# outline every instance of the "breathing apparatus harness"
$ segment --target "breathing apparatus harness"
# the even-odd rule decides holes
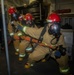
[[[48,32],[49,34],[54,36],[54,38],[52,38],[52,40],[50,41],[51,44],[54,45],[58,43],[61,33],[60,33],[60,26],[56,23],[57,24],[53,23],[53,25],[50,26],[50,28],[48,29]],[[43,39],[43,36],[45,33],[46,32],[47,24],[46,23],[42,31],[38,40],[39,42],[42,42]],[[54,41],[54,39],[56,39],[56,42],[54,44],[52,43]],[[56,25],[56,29],[55,29],[55,25]],[[54,27],[52,28],[52,27]],[[55,30],[54,30],[55,29]]]
[[[39,37],[38,42],[38,43],[36,43],[33,47],[33,51],[35,49],[38,44],[39,42],[40,44],[43,40],[43,37],[46,31],[47,25],[47,23],[46,23]],[[52,39],[50,43],[52,44],[52,41],[55,39],[57,39],[55,44],[53,45],[57,44],[58,40],[59,42],[60,35],[57,37],[56,35],[55,38]],[[58,35],[58,34],[57,33],[57,35]],[[54,50],[55,50],[55,49],[54,48]],[[53,51],[53,50],[52,49],[52,51]]]

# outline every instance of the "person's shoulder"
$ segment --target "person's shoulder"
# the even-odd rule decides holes
[[[40,27],[40,28],[37,29],[41,31],[42,31],[44,27]]]

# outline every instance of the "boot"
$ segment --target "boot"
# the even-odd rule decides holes
[[[19,49],[16,49],[15,55],[18,55],[19,53]]]
[[[16,57],[18,54],[19,56],[19,52],[15,52]]]
[[[42,62],[46,62],[46,59],[45,58],[40,61]]]
[[[69,67],[67,68],[60,68],[60,73],[64,75],[70,75],[70,68]]]
[[[33,64],[27,63],[26,63],[24,67],[27,69],[31,67],[32,65],[33,67]]]

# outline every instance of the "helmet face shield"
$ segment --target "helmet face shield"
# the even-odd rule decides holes
[[[51,23],[53,24],[49,27],[48,32],[50,34],[56,36],[60,34],[60,27],[59,23]]]
[[[27,20],[26,23],[27,25],[31,26],[32,25],[32,21],[31,20]]]

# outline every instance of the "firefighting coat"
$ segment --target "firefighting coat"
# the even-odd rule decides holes
[[[23,30],[26,34],[34,38],[39,39],[41,33],[43,29],[43,27],[39,29],[31,28],[28,27],[28,29],[27,27],[25,31]],[[48,45],[52,45],[50,41],[54,38],[54,36],[49,34],[48,31],[48,27],[44,35],[43,36],[43,41],[42,42],[47,44]],[[65,36],[61,35],[57,44],[56,45],[56,46],[61,45],[65,46],[64,37]],[[55,42],[57,40],[55,39],[53,42]]]

